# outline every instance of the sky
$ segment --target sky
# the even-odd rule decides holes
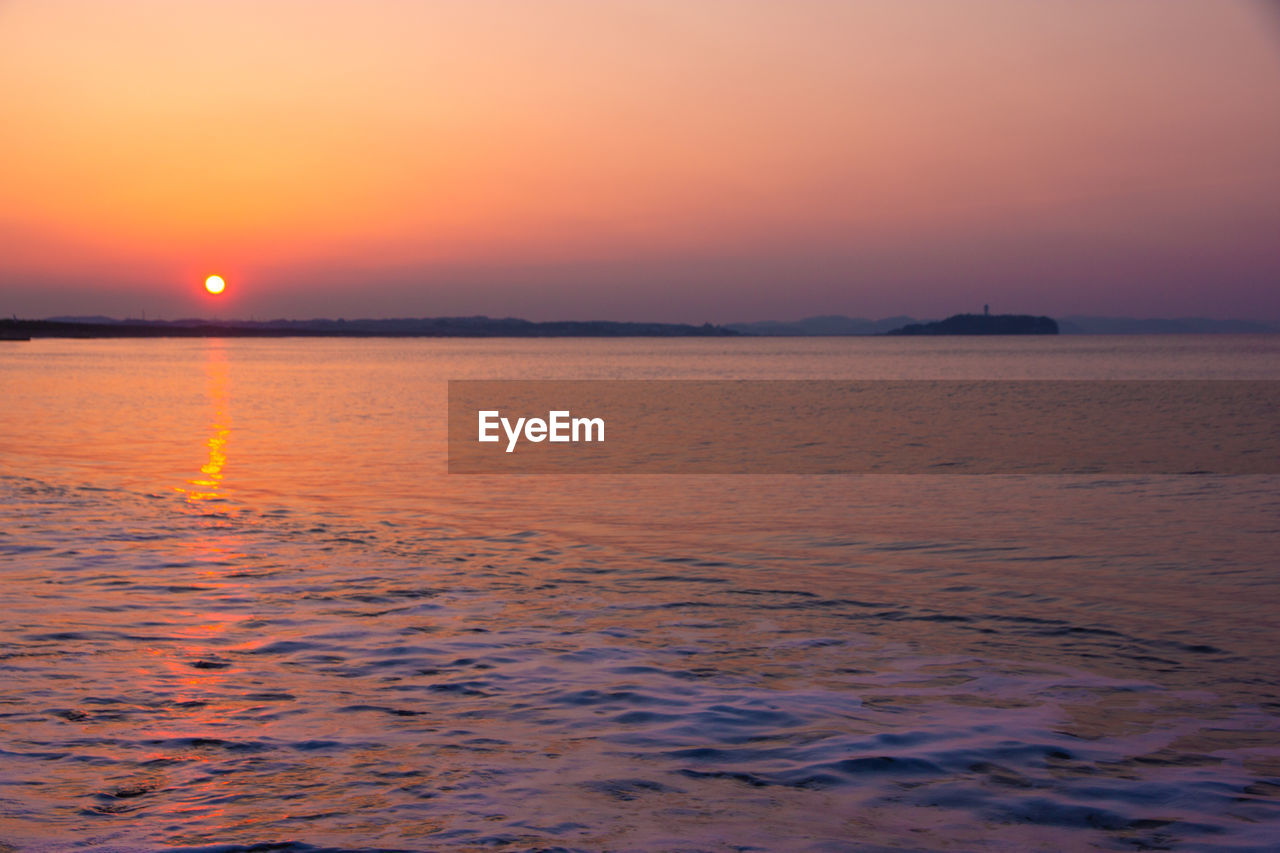
[[[277,318],[475,315],[696,322],[790,319],[819,314],[937,317],[990,305],[998,313],[1280,318],[1280,12],[1266,0],[618,0],[358,0],[82,0],[0,0],[0,315]],[[222,296],[205,294],[201,282],[215,272],[228,281]]]

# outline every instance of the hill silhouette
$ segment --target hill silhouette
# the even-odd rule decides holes
[[[1058,324],[1051,318],[1044,316],[1022,315],[958,314],[938,322],[911,324],[889,331],[888,335],[1055,335],[1059,333]]]

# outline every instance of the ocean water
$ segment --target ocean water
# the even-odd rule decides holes
[[[1273,850],[1280,846],[1280,476],[466,476],[445,474],[445,381],[465,378],[1280,379],[1280,339],[1236,336],[1024,339],[490,340],[247,340],[32,341],[0,348],[0,850],[596,850],[625,851],[1050,850]]]

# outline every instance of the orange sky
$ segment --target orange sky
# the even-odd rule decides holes
[[[118,316],[410,316],[483,313],[532,317],[740,321],[820,313],[944,315],[988,303],[1011,312],[1280,317],[1280,154],[1280,22],[1261,3],[1224,0],[889,0],[885,2],[588,0],[535,2],[301,2],[0,0],[0,313],[24,316],[103,313]],[[199,289],[207,272],[227,276],[228,294],[216,303]]]

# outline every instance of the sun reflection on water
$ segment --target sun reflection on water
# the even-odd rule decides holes
[[[226,773],[226,768],[255,760],[250,754],[258,747],[246,731],[270,726],[269,700],[251,689],[257,678],[248,675],[237,653],[260,642],[262,638],[243,639],[242,627],[256,617],[242,606],[249,591],[239,576],[247,557],[224,480],[232,429],[230,368],[227,343],[211,338],[204,352],[204,394],[209,412],[204,444],[207,455],[197,473],[175,488],[195,520],[181,546],[190,576],[171,579],[173,594],[193,596],[191,607],[176,609],[165,631],[172,642],[155,644],[131,676],[148,693],[164,700],[151,703],[146,739],[152,750],[144,763],[147,772],[133,773],[108,791],[106,808],[121,808],[120,796],[128,809],[145,806],[149,813],[202,828],[191,833],[190,839],[204,838],[209,827],[218,827],[218,834],[234,833],[252,822],[287,818],[287,808],[259,810],[247,818],[228,805],[244,797],[250,778]]]
[[[186,501],[191,504],[222,500],[226,497],[222,484],[227,457],[226,449],[231,430],[228,386],[229,382],[227,356],[225,344],[221,339],[209,339],[205,365],[206,383],[206,392],[212,413],[210,428],[211,432],[206,442],[208,456],[205,464],[200,467],[200,476],[187,480],[185,486],[179,486],[175,489],[186,496]]]

